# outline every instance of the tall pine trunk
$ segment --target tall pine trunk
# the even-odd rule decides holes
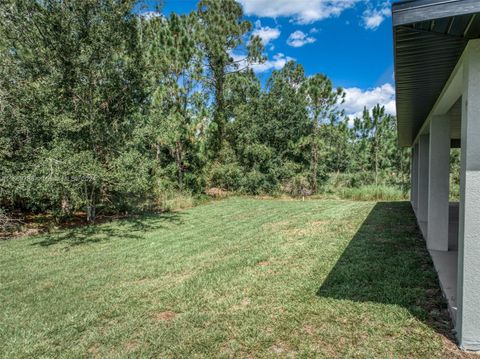
[[[180,141],[177,141],[175,147],[174,155],[177,168],[177,178],[180,191],[184,190],[183,189],[183,162],[182,149],[182,145]]]
[[[219,74],[216,79],[215,84],[215,100],[216,102],[214,114],[214,121],[217,127],[213,147],[216,156],[222,150],[225,133],[225,121],[224,96],[223,92],[224,88],[224,78],[223,74]]]
[[[312,153],[312,189],[313,193],[317,193],[318,173],[318,131],[318,125],[315,125],[313,136]]]
[[[318,173],[318,145],[315,141],[312,147],[312,162],[313,160],[312,167],[312,189],[313,193],[317,193]]]

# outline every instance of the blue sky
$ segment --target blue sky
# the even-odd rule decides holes
[[[255,67],[258,77],[266,79],[272,70],[281,68],[288,59],[294,59],[303,65],[307,74],[324,73],[332,79],[335,85],[345,88],[347,96],[344,108],[350,116],[358,115],[364,106],[371,107],[378,102],[385,106],[388,112],[395,114],[393,67],[393,52],[390,8],[392,0],[240,0],[247,18],[254,24],[254,32],[263,39],[268,59],[266,63]],[[164,4],[162,11],[166,16],[172,12],[183,13],[190,12],[196,8],[197,0],[163,0]],[[146,2],[153,6],[154,1]]]

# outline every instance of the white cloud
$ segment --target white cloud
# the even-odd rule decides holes
[[[257,73],[261,73],[272,70],[280,70],[285,66],[287,62],[295,59],[286,55],[282,53],[278,53],[274,55],[271,59],[267,59],[264,63],[258,63],[248,64],[243,60],[247,57],[245,55],[233,53],[230,53],[230,55],[238,64],[239,68],[249,67],[253,69]]]
[[[287,44],[293,47],[301,47],[307,44],[309,44],[314,42],[317,40],[313,37],[309,36],[301,31],[299,30],[298,30],[290,34],[289,38],[287,40]]]
[[[144,11],[146,12],[139,13],[139,16],[147,20],[149,20],[153,18],[159,17],[163,17],[163,16],[160,12],[156,11]]]
[[[243,7],[246,15],[253,15],[261,17],[270,17],[274,18],[281,17],[293,17],[294,22],[302,24],[308,24],[316,21],[338,16],[345,10],[349,8],[362,0],[239,0]]]
[[[309,30],[309,32],[312,34],[317,33],[320,31],[316,28],[314,27]]]
[[[364,90],[355,87],[344,89],[345,93],[345,101],[340,107],[345,110],[346,115],[351,119],[357,117],[361,117],[364,107],[370,109],[377,104],[385,107],[386,113],[394,115],[396,114],[395,98],[395,89],[391,84],[387,83],[383,85],[372,89]]]
[[[257,20],[254,31],[253,30],[252,35],[257,36],[259,36],[262,41],[263,45],[265,46],[270,42],[276,39],[280,36],[281,32],[278,28],[272,28],[267,26],[263,27],[261,25],[261,21]]]
[[[277,53],[279,54],[274,55],[272,59],[271,60],[269,59],[263,63],[259,64],[256,64],[252,65],[253,70],[258,73],[267,72],[265,71],[274,70],[279,70],[283,68],[286,64],[288,61],[295,60],[294,58],[287,56],[282,53]]]
[[[365,29],[376,30],[383,22],[386,18],[391,16],[390,6],[388,1],[383,3],[380,7],[375,9],[369,8],[364,11],[362,15],[362,24]]]

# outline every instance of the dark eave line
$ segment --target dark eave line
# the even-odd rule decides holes
[[[392,5],[393,23],[393,27],[424,21],[429,21],[449,17],[475,13],[480,11],[480,0],[415,0],[417,1],[399,2]]]

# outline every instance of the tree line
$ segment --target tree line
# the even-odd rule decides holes
[[[88,0],[76,1],[54,0],[4,0],[0,5],[0,207],[7,211],[51,212],[59,218],[67,217],[77,210],[85,211],[90,221],[101,211],[109,213],[151,207],[162,194],[168,192],[204,193],[211,188],[247,194],[273,194],[308,195],[322,192],[333,173],[342,174],[347,186],[370,184],[402,185],[408,173],[408,155],[396,146],[396,120],[380,106],[365,110],[360,118],[352,119],[346,117],[340,106],[346,96],[343,89],[334,87],[331,80],[322,73],[307,77],[301,64],[291,61],[262,83],[251,67],[266,60],[261,39],[252,35],[252,24],[244,18],[241,5],[233,0],[200,0],[195,11],[185,15],[142,16],[137,0]]]

